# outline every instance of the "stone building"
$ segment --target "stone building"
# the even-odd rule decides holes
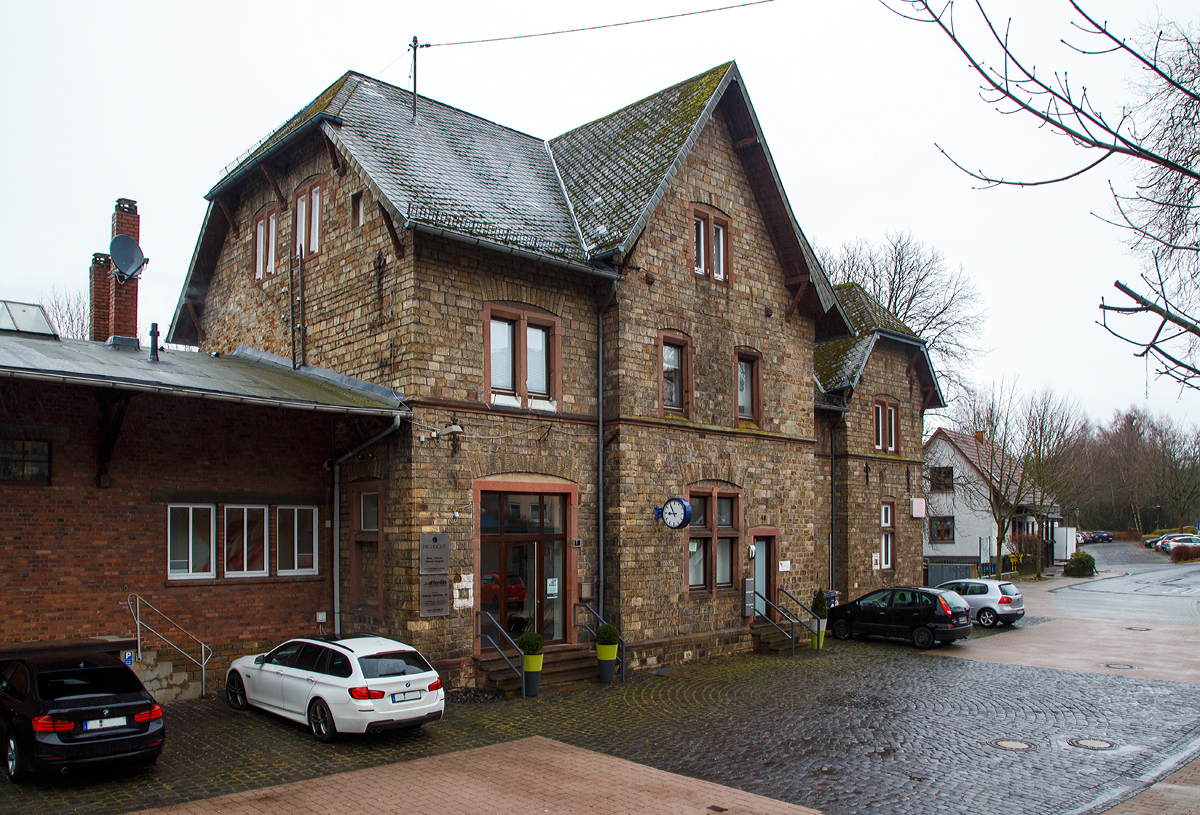
[[[924,341],[857,284],[847,283],[835,287],[856,334],[819,343],[816,348],[819,484],[816,488],[826,511],[819,516],[817,537],[825,543],[827,558],[818,572],[835,575],[831,582],[846,600],[887,585],[923,585],[922,545],[925,516],[923,449],[924,411],[945,406]]]
[[[168,339],[222,354],[242,344],[401,391],[412,416],[395,433],[340,463],[341,503],[336,509],[334,626],[342,632],[372,631],[409,641],[443,664],[455,682],[469,682],[487,645],[476,633],[492,619],[509,635],[536,629],[559,651],[586,640],[587,606],[621,627],[633,667],[749,649],[753,616],[742,581],[756,575],[760,596],[776,601],[782,588],[801,599],[828,583],[828,463],[817,439],[836,400],[859,390],[900,405],[901,447],[836,459],[852,473],[878,457],[872,490],[900,497],[909,464],[919,494],[921,412],[941,401],[918,339],[889,325],[872,334],[868,381],[823,395],[815,388],[814,346],[853,334],[849,319],[796,222],[737,67],[729,62],[549,141],[535,138],[359,74],[347,73],[238,162],[207,195],[210,203]],[[672,530],[655,514],[672,496],[689,502],[691,523]],[[847,554],[868,560],[847,572],[850,585],[871,580],[869,554],[856,542]],[[850,491],[847,512],[878,512],[879,502]],[[889,577],[911,576],[905,520],[903,546]],[[869,432],[856,416],[838,424],[861,447]]]

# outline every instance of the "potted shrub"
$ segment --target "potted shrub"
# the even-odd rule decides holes
[[[1092,577],[1095,573],[1095,562],[1093,557],[1089,553],[1077,551],[1069,560],[1065,566],[1063,572],[1064,576],[1073,577]]]
[[[543,636],[533,631],[527,631],[519,636],[516,643],[523,655],[524,677],[524,693],[526,697],[537,697],[540,687],[540,679],[544,655],[542,654]]]
[[[811,606],[811,610],[814,616],[814,629],[811,633],[811,642],[813,651],[818,651],[822,649],[828,611],[824,590],[814,589]]]
[[[605,623],[598,627],[596,635],[596,650],[599,666],[599,680],[604,683],[612,683],[614,678],[619,639],[618,629],[613,625]]]

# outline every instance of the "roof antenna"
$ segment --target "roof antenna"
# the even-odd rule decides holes
[[[415,34],[409,47],[413,54],[412,59],[411,73],[413,86],[412,95],[412,118],[415,123],[417,116],[417,52],[418,48],[426,48],[430,47],[430,43],[419,43]]]

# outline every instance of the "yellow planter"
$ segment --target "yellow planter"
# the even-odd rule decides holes
[[[596,651],[598,660],[603,661],[614,660],[617,658],[618,644],[606,645],[597,644]]]
[[[811,642],[811,646],[814,651],[820,651],[823,647],[824,629],[819,632],[810,632]]]
[[[542,671],[544,653],[535,655],[523,655],[524,665],[524,670],[528,672],[533,671]]]

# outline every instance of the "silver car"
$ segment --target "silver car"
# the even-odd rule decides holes
[[[936,588],[956,591],[970,606],[973,619],[985,628],[991,628],[999,622],[1010,626],[1025,615],[1023,596],[1012,582],[986,579],[965,579],[946,582]]]

